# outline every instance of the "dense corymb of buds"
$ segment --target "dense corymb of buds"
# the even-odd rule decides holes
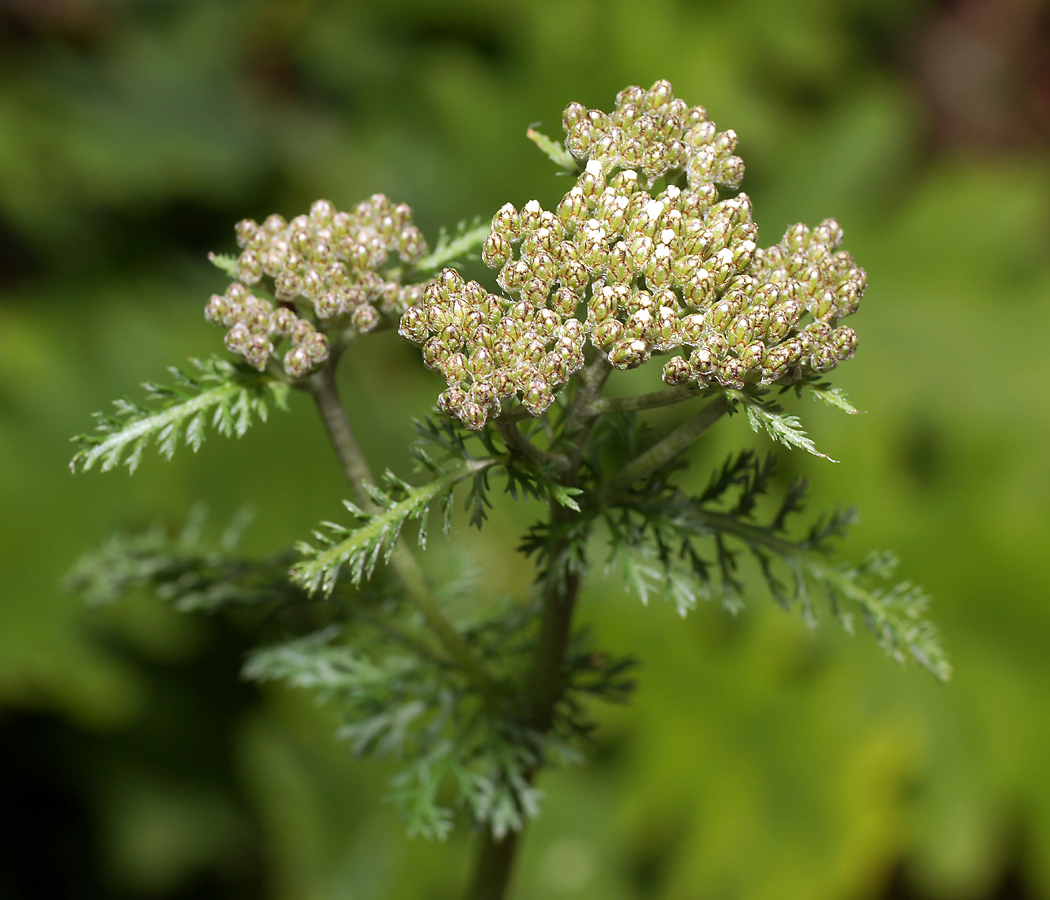
[[[469,428],[480,429],[491,415],[499,413],[501,400],[518,394],[531,414],[540,415],[553,401],[555,391],[583,366],[586,335],[583,323],[571,315],[577,302],[571,297],[572,310],[554,300],[554,308],[522,298],[516,302],[488,292],[477,282],[466,282],[454,269],[446,269],[425,289],[423,305],[408,309],[401,318],[400,334],[423,347],[424,362],[431,368],[442,371],[449,388],[439,397],[439,409],[457,417]]]
[[[357,205],[352,212],[339,212],[325,199],[315,202],[308,213],[288,220],[273,214],[261,224],[246,219],[236,225],[237,241],[242,250],[237,262],[238,278],[223,295],[212,296],[206,308],[206,318],[227,328],[226,346],[262,371],[283,338],[290,344],[282,359],[285,371],[291,378],[300,378],[328,358],[328,341],[320,329],[352,327],[363,333],[376,328],[383,314],[399,314],[420,301],[423,287],[417,284],[403,285],[399,278],[401,266],[410,266],[426,254],[426,244],[419,229],[413,225],[410,207],[391,203],[380,193]],[[272,280],[272,300],[256,295],[269,293],[259,285],[267,277]]]
[[[586,342],[607,353],[612,366],[628,370],[658,354],[674,354],[664,367],[664,382],[741,388],[748,384],[789,383],[811,373],[825,373],[855,352],[856,335],[838,320],[855,311],[867,279],[848,254],[837,251],[843,233],[833,219],[812,230],[796,224],[778,245],[760,251],[748,195],[722,196],[735,190],[744,174],[733,131],[718,132],[703,108],[675,99],[669,82],[657,81],[648,91],[634,86],[620,92],[612,115],[573,103],[565,109],[566,146],[583,170],[554,212],[530,201],[520,211],[508,204],[496,213],[481,256],[496,271],[502,296],[493,295],[449,271],[402,320],[401,334],[423,345],[426,363],[444,372],[449,386],[439,405],[471,427],[481,427],[503,398],[516,394],[534,415],[546,408],[562,383],[582,365]]]

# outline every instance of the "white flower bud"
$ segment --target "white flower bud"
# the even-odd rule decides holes
[[[251,333],[243,323],[235,323],[225,336],[225,344],[228,350],[233,353],[242,354],[246,348],[252,336]]]
[[[688,361],[682,357],[672,357],[665,365],[662,372],[662,380],[669,385],[675,386],[688,384],[694,377],[692,369]]]
[[[351,320],[353,325],[359,332],[364,333],[370,332],[379,324],[380,316],[376,309],[369,304],[362,304],[353,312]]]
[[[562,316],[573,316],[579,303],[579,296],[575,291],[568,287],[560,287],[552,296],[551,301],[551,305],[555,312]]]
[[[482,248],[482,260],[489,268],[496,269],[502,268],[512,256],[512,248],[510,242],[498,231],[492,229]]]
[[[262,264],[257,254],[251,250],[245,250],[240,256],[238,260],[238,274],[239,280],[249,285],[257,283],[261,278],[263,274]]]
[[[553,402],[553,393],[547,381],[540,376],[532,379],[523,392],[522,402],[532,415],[537,416],[546,410]]]
[[[810,356],[810,365],[816,371],[821,373],[829,371],[835,368],[839,360],[835,345],[829,342],[818,344]]]
[[[648,357],[648,347],[645,341],[637,339],[629,339],[618,340],[609,353],[609,361],[616,369],[630,369],[641,365]]]
[[[456,413],[463,425],[470,430],[477,431],[484,427],[487,420],[487,409],[476,403],[468,400],[462,404],[457,413]]]
[[[205,307],[205,316],[206,320],[214,324],[225,324],[225,319],[230,315],[232,306],[230,301],[227,297],[219,295],[212,295]]]
[[[610,318],[595,326],[591,334],[591,340],[594,345],[601,349],[605,349],[617,343],[623,338],[624,330],[624,326],[618,319]]]
[[[728,357],[720,362],[715,374],[723,386],[731,388],[739,389],[744,386],[746,373],[746,368],[740,360],[733,357]]]
[[[708,347],[702,346],[695,349],[691,355],[689,361],[689,366],[692,373],[695,378],[700,378],[704,376],[712,374],[715,370],[717,365],[717,357]]]
[[[648,344],[655,343],[657,329],[655,320],[651,312],[647,309],[640,309],[631,315],[625,324],[625,339],[642,340]]]
[[[508,293],[517,292],[529,278],[530,274],[527,264],[520,260],[510,260],[503,268],[497,277],[497,281],[502,289]]]
[[[448,388],[439,395],[436,406],[438,410],[446,414],[458,417],[463,406],[467,399],[467,393],[457,386],[453,386]]]
[[[312,367],[312,361],[310,355],[307,350],[302,347],[293,347],[285,356],[283,362],[284,369],[290,378],[297,380],[307,374]]]
[[[273,350],[273,345],[264,334],[252,334],[249,338],[240,352],[252,366],[261,371],[265,368],[268,359]]]
[[[562,118],[563,129],[567,134],[579,122],[586,117],[587,110],[583,105],[577,102],[571,102],[565,108]]]
[[[236,238],[238,246],[242,248],[246,248],[252,245],[260,229],[258,224],[252,219],[245,219],[238,222],[235,227]]]
[[[833,343],[837,357],[841,362],[852,358],[855,353],[857,344],[857,336],[854,330],[847,326],[841,326],[833,331]]]
[[[271,327],[274,333],[283,336],[287,336],[291,334],[297,322],[299,321],[293,310],[283,306],[276,309],[271,318]]]

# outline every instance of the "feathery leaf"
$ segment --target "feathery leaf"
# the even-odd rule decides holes
[[[135,471],[148,444],[155,441],[161,455],[170,459],[181,442],[197,452],[205,437],[207,424],[225,436],[242,436],[256,418],[266,421],[270,405],[285,408],[289,388],[286,383],[267,373],[261,373],[245,364],[234,364],[216,357],[206,360],[191,360],[197,372],[190,374],[173,366],[169,368],[174,380],[171,386],[145,383],[147,405],[129,399],[115,400],[116,414],[95,413],[97,433],[80,435],[71,439],[82,446],[70,462],[71,471],[88,471],[98,462],[101,471],[108,471],[123,462],[131,473]]]

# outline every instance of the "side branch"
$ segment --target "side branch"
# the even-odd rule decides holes
[[[728,403],[724,395],[713,400],[695,417],[681,426],[630,463],[605,485],[600,494],[603,503],[607,503],[617,494],[628,489],[637,480],[650,474],[676,457],[728,412]]]
[[[497,690],[490,677],[478,660],[467,642],[448,620],[428,590],[422,571],[410,549],[399,540],[389,557],[391,567],[444,649],[488,699],[495,698]],[[335,379],[335,367],[333,360],[310,379],[308,389],[314,398],[340,464],[360,506],[368,512],[382,513],[363,485],[375,483],[370,468],[356,440],[339,397]]]
[[[667,406],[703,395],[709,389],[693,385],[687,385],[643,394],[624,397],[599,399],[590,405],[590,412],[595,415],[636,411]]]

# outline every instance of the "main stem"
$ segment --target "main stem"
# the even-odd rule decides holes
[[[559,573],[558,568],[565,566],[565,555],[571,544],[569,537],[561,537],[552,544],[548,561],[551,571],[547,589],[544,594],[539,638],[524,692],[524,726],[544,734],[551,728],[554,710],[563,690],[564,665],[571,633],[571,626],[580,584],[579,573],[566,568]],[[473,880],[467,900],[504,900],[508,890],[520,833],[510,831],[501,840],[494,837],[490,828],[485,827],[480,835]],[[578,514],[551,501],[551,521],[554,526],[567,528]],[[536,774],[534,769],[525,775],[530,783]]]
[[[405,544],[398,542],[392,551],[389,564],[445,651],[457,664],[487,700],[494,700],[497,692],[488,674],[476,659],[468,643],[446,618],[427,588],[423,574],[414,556]],[[367,511],[376,512],[380,511],[363,485],[375,483],[368,463],[356,440],[338,393],[336,381],[336,361],[334,359],[309,379],[308,389],[314,398],[338,460],[360,506]]]
[[[566,532],[579,514],[552,501],[549,509],[552,527],[563,532],[550,546],[548,558],[549,576],[544,594],[539,638],[524,691],[524,725],[543,734],[550,729],[555,707],[563,689],[564,664],[571,633],[571,626],[580,584],[580,574],[566,566],[565,556],[572,543]],[[564,436],[567,449],[562,470],[561,485],[571,487],[577,483],[584,445],[597,415],[590,408],[600,395],[611,368],[603,353],[588,368],[567,417]],[[511,831],[499,839],[495,838],[490,828],[485,828],[480,835],[473,879],[467,900],[504,900],[508,890],[520,834]],[[518,445],[520,433],[512,422],[500,422],[500,429],[509,446],[535,462],[534,455]],[[526,775],[530,783],[535,776],[534,769]]]

